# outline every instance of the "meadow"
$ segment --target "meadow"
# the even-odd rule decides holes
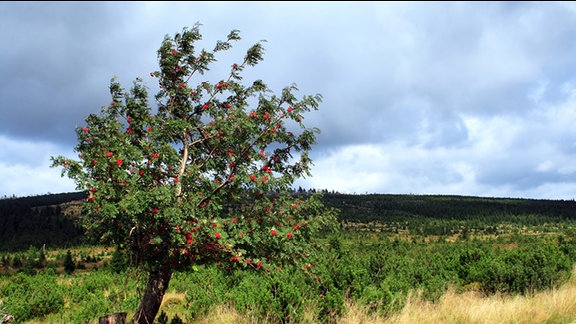
[[[326,194],[325,203],[340,209],[340,230],[315,237],[321,249],[320,253],[310,256],[309,266],[303,269],[287,265],[281,269],[264,273],[215,266],[195,267],[174,274],[156,321],[160,323],[484,323],[569,323],[576,320],[576,221],[574,201],[550,201],[438,196],[348,195]],[[27,249],[0,251],[0,311],[15,317],[18,323],[96,323],[99,316],[116,312],[129,312],[136,308],[145,283],[144,275],[128,265],[125,256],[111,248],[85,243],[66,247],[30,245]]]

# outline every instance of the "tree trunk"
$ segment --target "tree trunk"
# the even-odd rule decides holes
[[[149,275],[147,286],[138,309],[134,315],[131,323],[148,324],[152,324],[159,310],[165,293],[168,287],[170,279],[171,279],[172,271],[169,267],[159,267],[159,268],[152,270]]]

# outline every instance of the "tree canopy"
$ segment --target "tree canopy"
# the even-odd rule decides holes
[[[273,269],[285,262],[305,264],[305,256],[312,252],[309,241],[314,232],[327,225],[334,224],[335,211],[324,208],[318,194],[309,197],[293,196],[288,192],[296,179],[310,175],[311,160],[309,154],[319,130],[304,125],[304,114],[317,109],[322,98],[318,95],[297,97],[297,86],[286,86],[277,96],[261,79],[245,83],[241,73],[262,61],[264,50],[261,41],[250,47],[241,62],[232,62],[226,75],[219,79],[207,82],[203,77],[219,53],[230,49],[233,43],[241,39],[237,30],[230,31],[225,41],[217,41],[213,50],[197,49],[195,43],[201,39],[200,24],[164,39],[158,51],[159,70],[149,73],[159,84],[155,108],[149,102],[148,90],[142,79],[136,79],[129,90],[124,89],[115,77],[110,83],[111,102],[103,107],[100,114],[90,114],[83,125],[76,128],[78,160],[60,156],[53,159],[53,166],[63,166],[63,174],[75,180],[79,189],[87,192],[86,211],[89,215],[86,230],[100,238],[103,243],[116,245],[130,253],[135,265],[146,267],[151,274],[150,284],[154,273],[165,273],[166,287],[173,269],[185,269],[192,264],[216,263],[228,267],[249,267],[257,269]]]

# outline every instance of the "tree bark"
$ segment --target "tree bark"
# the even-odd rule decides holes
[[[140,304],[131,322],[133,323],[146,324],[152,324],[159,310],[165,293],[168,287],[172,274],[172,270],[168,267],[160,267],[153,270],[149,273],[148,283]]]

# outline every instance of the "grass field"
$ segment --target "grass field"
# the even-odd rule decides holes
[[[356,304],[350,302],[346,302],[347,312],[336,322],[344,324],[358,324],[381,323],[385,324],[442,323],[512,323],[516,324],[525,323],[576,323],[576,280],[574,276],[568,283],[558,289],[536,293],[530,296],[505,296],[495,295],[486,297],[476,291],[459,292],[452,290],[448,291],[438,302],[434,303],[421,299],[417,292],[410,295],[406,304],[398,313],[392,313],[387,316],[370,314],[369,311]],[[232,308],[220,306],[208,315],[194,322],[201,324],[224,323],[266,323],[267,320],[248,318],[237,312]],[[304,317],[304,322],[314,323],[313,309]],[[164,300],[183,299],[185,296],[168,294]]]

